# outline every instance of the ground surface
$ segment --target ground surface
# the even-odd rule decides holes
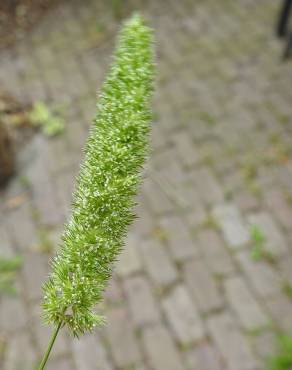
[[[126,16],[133,9],[141,9],[156,30],[157,44],[158,79],[152,140],[153,153],[147,167],[147,177],[139,198],[139,219],[133,226],[120,262],[103,306],[108,322],[106,328],[78,341],[62,335],[58,338],[49,369],[68,370],[150,369],[155,370],[265,370],[264,357],[274,351],[276,328],[292,334],[292,303],[291,299],[292,267],[292,144],[291,140],[292,96],[292,63],[280,64],[281,46],[272,33],[278,6],[274,0],[221,0],[146,1],[130,2],[121,10],[118,2],[100,1],[69,1],[52,10],[26,39],[15,47],[0,54],[0,85],[24,103],[42,100],[51,106],[61,105],[67,123],[65,134],[53,139],[46,139],[40,132],[19,154],[19,175],[1,196],[1,253],[6,255],[23,254],[24,263],[17,282],[19,293],[16,298],[2,298],[0,304],[1,343],[6,343],[3,370],[30,370],[45,347],[51,329],[42,326],[39,316],[40,287],[48,272],[48,257],[58,240],[62,225],[68,214],[72,185],[81,157],[81,152],[95,108],[95,94],[101,84],[108,66],[118,25],[117,16]]]

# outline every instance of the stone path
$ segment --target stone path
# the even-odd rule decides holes
[[[126,1],[121,13],[125,17],[134,9],[140,9],[156,30],[158,76],[152,139],[153,152],[147,166],[147,177],[139,197],[138,213],[140,217],[131,229],[127,245],[102,305],[109,323],[105,328],[78,341],[70,338],[64,333],[58,338],[48,370],[131,370],[265,370],[264,357],[275,350],[275,334],[277,329],[292,334],[292,302],[291,298],[292,270],[292,144],[291,140],[292,96],[292,73],[291,62],[284,64],[278,60],[283,46],[275,38],[273,29],[278,5],[274,0],[198,0]],[[24,263],[17,282],[19,294],[16,298],[0,298],[0,327],[2,348],[2,370],[31,370],[45,346],[51,331],[40,322],[40,287],[48,272],[48,259],[58,241],[63,222],[68,215],[72,186],[81,158],[81,152],[95,108],[95,95],[105,76],[118,27],[119,1],[71,1],[65,2],[52,11],[25,41],[14,48],[0,54],[0,85],[23,102],[45,101],[50,107],[61,106],[66,122],[66,133],[54,139],[48,139],[39,133],[19,154],[19,174],[1,197],[1,255],[23,254]]]

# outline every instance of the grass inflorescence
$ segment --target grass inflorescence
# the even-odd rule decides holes
[[[102,295],[112,271],[112,267],[122,247],[127,228],[134,218],[132,209],[135,204],[134,198],[141,180],[141,170],[148,152],[148,137],[151,119],[150,100],[153,88],[153,77],[154,73],[152,43],[152,31],[144,25],[140,15],[134,15],[124,26],[121,31],[112,67],[103,87],[97,106],[98,112],[92,126],[85,148],[85,158],[78,175],[73,199],[71,220],[66,224],[59,252],[52,262],[52,272],[48,281],[44,286],[44,299],[43,304],[45,319],[49,323],[66,325],[74,336],[78,336],[103,322],[103,317],[97,314],[94,308],[102,299]]]

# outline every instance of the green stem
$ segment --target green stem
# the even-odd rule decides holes
[[[47,349],[41,362],[38,368],[38,370],[42,370],[44,369],[48,359],[53,346],[59,331],[62,325],[62,321],[60,321],[60,322],[53,333],[48,345]]]

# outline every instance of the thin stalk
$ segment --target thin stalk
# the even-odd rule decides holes
[[[48,345],[47,349],[41,362],[38,368],[38,370],[42,370],[44,369],[50,354],[55,341],[60,329],[62,325],[62,321],[60,321],[60,322],[53,333]]]

